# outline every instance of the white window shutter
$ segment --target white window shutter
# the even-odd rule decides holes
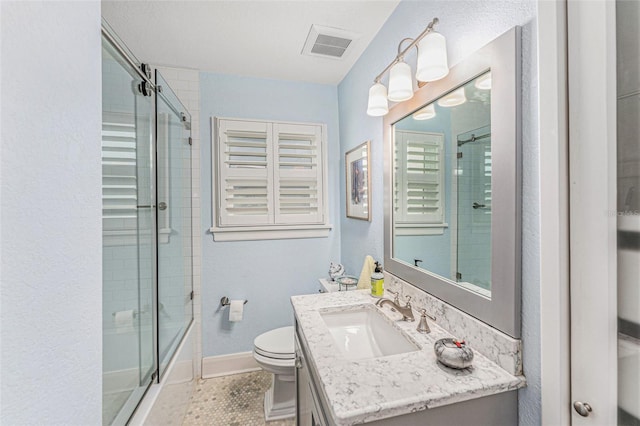
[[[273,155],[274,160],[275,224],[316,224],[323,223],[323,179],[322,126],[301,124],[275,123],[273,129],[274,134]]]
[[[136,129],[132,118],[128,116],[105,117],[102,126],[102,166],[103,170],[102,185],[102,202],[103,227],[104,231],[120,230],[130,224],[129,228],[135,231],[137,214],[137,187],[136,164],[137,159],[136,148]]]
[[[394,186],[394,194],[397,204],[396,213],[397,223],[429,224],[440,224],[444,222],[444,201],[443,197],[444,183],[444,138],[443,134],[421,132],[401,131],[396,131],[396,180]],[[402,169],[403,173],[397,171]]]
[[[220,181],[218,187],[218,214],[219,226],[252,226],[269,224],[273,222],[273,197],[272,184],[273,176],[271,164],[273,160],[271,147],[272,143],[272,123],[219,119],[217,123],[218,151],[218,174]]]

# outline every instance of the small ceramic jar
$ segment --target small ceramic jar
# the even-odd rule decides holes
[[[450,338],[444,338],[435,342],[434,346],[434,350],[437,360],[446,366],[457,369],[462,369],[471,366],[474,355],[472,350],[466,345],[464,341],[460,341]]]

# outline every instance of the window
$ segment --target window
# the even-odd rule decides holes
[[[429,235],[442,234],[447,225],[444,220],[445,201],[442,196],[444,183],[444,134],[432,133],[395,130],[395,166],[397,171],[394,185],[395,209],[394,213],[395,235]]]
[[[216,168],[212,187],[216,193],[214,211],[215,223],[211,230],[216,241],[322,237],[327,236],[330,228],[327,224],[326,177],[326,126],[318,124],[275,122],[219,118],[213,118],[212,163]]]

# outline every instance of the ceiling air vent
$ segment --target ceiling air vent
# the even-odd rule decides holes
[[[315,25],[312,25],[301,54],[336,59],[342,59],[353,41],[358,36],[354,33],[340,29]]]

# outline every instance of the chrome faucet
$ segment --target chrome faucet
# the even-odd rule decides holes
[[[384,298],[380,299],[376,302],[376,306],[381,308],[386,305],[390,305],[392,309],[398,312],[403,315],[402,321],[415,321],[413,314],[411,304],[410,305],[411,296],[407,296],[407,302],[404,307],[400,306],[397,293],[395,293],[395,301],[388,299]]]

